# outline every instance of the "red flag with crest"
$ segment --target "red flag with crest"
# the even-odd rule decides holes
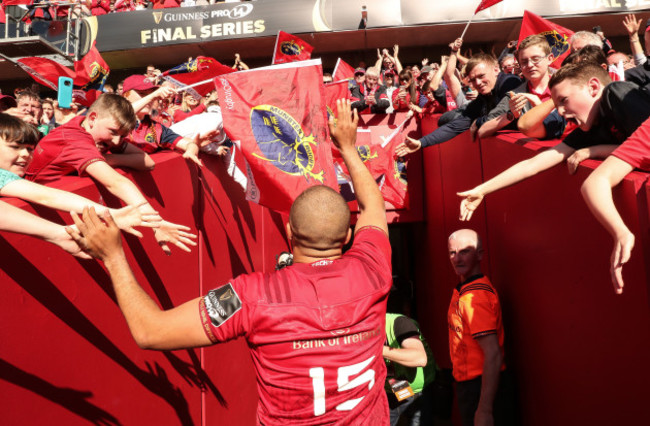
[[[102,90],[110,71],[110,67],[101,56],[94,43],[93,45],[86,55],[74,64],[75,74],[74,81],[74,85],[82,89],[89,89]]]
[[[306,60],[310,59],[313,47],[298,37],[283,31],[279,31],[276,40],[272,63],[277,64]]]
[[[504,0],[482,0],[478,6],[474,13],[475,14],[494,5],[503,1]]]
[[[110,71],[108,64],[104,61],[93,43],[92,47],[84,57],[74,63],[75,72],[59,63],[49,59],[40,57],[28,57],[19,59],[15,62],[36,81],[54,90],[58,90],[58,81],[59,77],[68,77],[73,79],[73,101],[87,107],[91,105],[102,92],[103,87]]]
[[[570,51],[569,39],[573,36],[574,32],[568,29],[542,18],[535,14],[525,10],[519,35],[518,44],[528,36],[537,34],[545,36],[551,48],[551,52],[555,59],[551,66],[555,68],[560,68],[563,60],[569,55]]]
[[[214,85],[212,79],[220,75],[230,73],[237,70],[222,64],[215,59],[210,57],[199,56],[194,59],[184,63],[162,73],[163,78],[180,87],[185,87],[203,81],[209,80],[204,84],[196,86],[191,89],[201,96],[204,96],[214,89]]]
[[[219,96],[225,132],[240,147],[246,161],[248,179],[247,188],[247,198],[279,212],[288,212],[294,199],[307,188],[314,185],[324,185],[337,189],[337,183],[332,160],[324,101],[324,91],[322,81],[322,68],[320,60],[312,60],[248,70],[219,76],[214,81]]]

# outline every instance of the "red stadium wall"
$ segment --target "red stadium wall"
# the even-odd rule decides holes
[[[645,362],[650,349],[650,321],[647,266],[650,262],[650,187],[644,174],[632,174],[615,193],[615,200],[638,240],[631,262],[625,269],[626,286],[624,295],[615,296],[607,278],[610,238],[591,216],[579,195],[579,186],[594,164],[586,163],[573,178],[559,167],[515,187],[490,195],[468,225],[458,222],[458,191],[468,189],[539,149],[542,144],[507,135],[474,143],[463,135],[414,157],[409,164],[411,211],[388,212],[391,223],[412,223],[415,230],[407,244],[418,253],[416,261],[419,319],[440,365],[449,367],[446,324],[447,305],[456,280],[446,257],[446,236],[458,227],[471,226],[485,237],[487,255],[484,264],[501,295],[506,330],[507,362],[516,376],[520,406],[526,425],[638,424],[646,394],[644,385],[650,378]],[[245,341],[240,340],[203,349],[160,353],[140,350],[133,341],[116,304],[107,274],[98,262],[77,260],[46,242],[4,232],[0,236],[0,281],[4,296],[0,304],[0,416],[2,425],[67,424],[254,425],[257,397],[254,374]],[[155,154],[157,166],[153,172],[128,174],[168,220],[192,226],[199,233],[199,247],[188,254],[175,249],[171,258],[164,255],[147,230],[143,239],[125,236],[125,250],[139,282],[163,308],[173,306],[195,297],[243,272],[273,269],[276,254],[285,249],[284,218],[245,200],[242,189],[228,177],[221,159],[208,157],[200,171],[173,153]],[[112,206],[118,202],[88,179],[65,178],[59,186]],[[395,127],[403,116],[363,117],[364,122],[375,129]],[[26,209],[59,222],[69,222],[69,216],[18,203]],[[405,129],[412,137],[419,132],[414,120]],[[423,123],[424,133],[433,129],[433,121]]]
[[[497,288],[501,299],[506,336],[506,360],[516,379],[517,393],[523,424],[531,426],[641,424],[644,418],[650,370],[646,366],[650,346],[649,273],[650,259],[649,193],[648,174],[632,173],[614,192],[614,199],[624,219],[637,238],[631,261],[624,268],[625,292],[616,296],[609,280],[609,256],[613,244],[611,238],[590,213],[580,194],[580,185],[598,163],[592,160],[584,162],[575,176],[570,176],[564,164],[526,181],[488,196],[468,224],[458,220],[460,200],[456,193],[471,188],[551,144],[525,139],[518,133],[504,134],[473,143],[466,133],[442,145],[425,149],[423,155],[425,190],[425,231],[413,245],[420,248],[417,263],[418,311],[428,314],[419,318],[440,365],[450,367],[446,318],[449,299],[457,281],[447,257],[446,237],[452,232],[463,227],[473,228],[483,236],[486,250],[483,266]],[[431,122],[423,125],[423,134],[432,131],[436,126]]]

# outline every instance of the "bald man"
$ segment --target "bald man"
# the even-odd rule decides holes
[[[110,274],[120,308],[138,345],[145,349],[169,350],[208,345],[244,336],[248,343],[256,372],[260,399],[257,414],[258,423],[267,425],[304,424],[357,424],[388,425],[388,405],[383,387],[387,370],[382,357],[386,300],[391,284],[391,254],[383,199],[378,187],[357,153],[355,143],[358,118],[356,110],[352,116],[349,100],[338,100],[338,121],[330,121],[330,133],[346,164],[354,185],[360,211],[351,248],[343,255],[342,248],[351,239],[350,212],[344,199],[330,187],[318,186],[307,189],[293,202],[286,231],[293,250],[293,264],[278,271],[242,275],[196,299],[163,312],[137,283],[124,256],[119,232],[110,216],[103,217],[105,223],[91,210],[83,212],[83,220],[74,218],[80,232],[68,231],[88,253],[102,260]]]
[[[474,426],[511,424],[511,420],[503,418],[502,397],[495,405],[501,374],[505,369],[503,344],[504,336],[499,299],[496,291],[489,280],[482,272],[480,263],[483,255],[481,239],[475,231],[468,229],[462,229],[451,234],[448,240],[448,246],[450,261],[461,282],[454,289],[448,313],[450,355],[453,366],[453,375],[456,381],[456,390],[463,426]]]

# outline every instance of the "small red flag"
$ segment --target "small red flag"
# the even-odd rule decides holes
[[[336,175],[333,167],[324,102],[324,91],[322,81],[322,68],[320,60],[314,60],[248,70],[219,76],[214,81],[219,96],[225,132],[240,147],[246,161],[248,178],[247,187],[247,198],[279,212],[289,212],[293,200],[308,187],[315,185],[325,185],[337,189]]]
[[[333,76],[333,81],[346,80],[350,80],[354,78],[355,69],[340,58],[338,58],[337,62],[334,69]]]
[[[210,80],[204,84],[192,88],[198,95],[204,96],[214,89],[214,85],[212,79],[220,75],[237,71],[234,69],[222,64],[215,59],[210,57],[199,56],[191,61],[184,63],[162,73],[164,79],[180,87],[185,87],[203,81]]]
[[[276,40],[272,64],[278,64],[306,60],[310,59],[313,47],[298,37],[283,31],[279,31]]]
[[[333,116],[336,109],[336,99],[348,99],[350,94],[348,87],[348,83],[345,79],[344,81],[337,81],[330,83],[325,84],[324,86],[325,106],[327,110],[327,117]]]
[[[408,208],[409,204],[408,195],[407,172],[407,159],[398,157],[395,153],[395,149],[403,142],[404,138],[399,128],[383,145],[388,159],[388,167],[383,184],[380,189],[385,201],[389,202],[397,209]]]
[[[475,11],[475,14],[494,5],[504,0],[482,0]]]
[[[555,59],[551,66],[555,68],[560,68],[563,60],[570,52],[570,48],[569,39],[573,36],[574,32],[568,29],[558,25],[526,10],[524,14],[518,41],[518,45],[525,37],[536,34],[545,36],[551,48],[551,52]]]

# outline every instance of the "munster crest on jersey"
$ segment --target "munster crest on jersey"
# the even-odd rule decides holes
[[[252,108],[250,115],[251,128],[258,147],[263,155],[253,154],[257,157],[270,162],[277,168],[283,172],[292,175],[305,177],[307,181],[314,179],[322,183],[324,178],[324,171],[314,172],[315,160],[313,146],[317,145],[313,135],[306,135],[298,122],[290,115],[280,108],[270,105],[260,105]]]

